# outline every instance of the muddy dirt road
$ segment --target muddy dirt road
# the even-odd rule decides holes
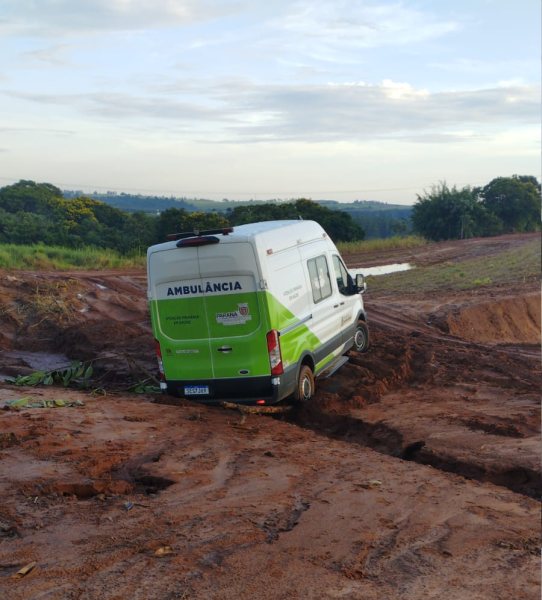
[[[368,292],[366,302],[373,343],[367,355],[351,355],[350,362],[331,378],[317,382],[318,392],[310,402],[282,418],[249,415],[244,422],[236,411],[201,407],[182,400],[128,393],[122,389],[157,372],[147,306],[145,273],[138,272],[0,273],[0,378],[66,365],[71,360],[94,360],[93,394],[70,388],[1,386],[0,405],[29,395],[35,400],[61,400],[70,405],[53,408],[6,407],[0,414],[0,597],[14,600],[34,598],[59,599],[218,599],[497,599],[540,598],[540,282],[501,289],[479,289],[474,293],[410,294],[407,299]],[[401,262],[436,264],[451,257],[486,256],[525,239],[521,235],[440,245],[384,256],[349,257],[352,266]],[[16,573],[30,564],[27,575]]]

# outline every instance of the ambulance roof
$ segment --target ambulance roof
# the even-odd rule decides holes
[[[280,221],[270,221],[234,226],[233,231],[227,235],[219,235],[220,244],[246,242],[253,243],[264,250],[271,249],[275,252],[306,242],[327,237],[321,226],[314,221],[292,220],[282,220]],[[172,249],[176,247],[177,241],[170,241],[150,247],[149,252]]]

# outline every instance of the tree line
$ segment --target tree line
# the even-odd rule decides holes
[[[188,213],[201,212],[213,212],[228,219],[232,210],[238,206],[246,206],[291,204],[295,199],[284,200],[276,199],[266,201],[253,199],[245,201],[231,200],[224,198],[221,202],[203,198],[171,197],[111,192],[100,193],[96,191],[86,194],[79,190],[63,190],[63,197],[67,199],[73,199],[84,195],[94,200],[101,201],[118,208],[128,213],[141,212],[152,214],[157,214],[170,208],[184,208]],[[410,230],[410,214],[413,206],[394,205],[377,201],[357,200],[350,203],[330,200],[317,200],[318,204],[333,211],[342,211],[348,213],[357,224],[364,230],[366,239],[383,238],[408,234]],[[281,210],[277,210],[277,214],[282,214]]]
[[[15,184],[0,188],[0,243],[55,245],[76,248],[86,246],[113,249],[125,254],[144,251],[148,246],[165,241],[168,233],[220,228],[272,219],[310,219],[319,222],[334,241],[352,241],[364,238],[364,231],[345,213],[333,211],[310,200],[300,199],[294,203],[239,206],[228,212],[228,218],[216,214],[199,212],[189,213],[183,208],[170,208],[157,215],[152,215],[142,212],[129,213],[105,203],[84,196],[66,199],[60,189],[50,184],[23,180]]]
[[[475,187],[467,186],[459,189],[455,186],[450,188],[444,181],[433,186],[430,191],[418,196],[412,210],[411,219],[413,232],[434,241],[492,236],[504,233],[522,233],[540,230],[541,186],[536,177],[514,175],[510,177],[497,177],[484,187]]]
[[[301,218],[318,222],[335,242],[363,240],[368,232],[371,237],[386,237],[391,230],[396,236],[412,232],[434,241],[496,235],[503,233],[540,231],[541,187],[535,176],[516,176],[494,178],[486,187],[450,187],[445,183],[440,183],[417,197],[409,219],[388,217],[384,214],[373,220],[364,220],[343,210],[333,210],[309,199],[300,199],[294,202],[245,204],[229,208],[224,216],[215,212],[189,212],[183,208],[169,208],[156,215],[141,212],[128,213],[107,203],[84,196],[65,199],[61,190],[53,185],[25,180],[0,188],[0,243],[56,245],[77,248],[88,246],[113,249],[125,254],[144,251],[148,246],[165,241],[167,233],[219,228],[269,220]]]

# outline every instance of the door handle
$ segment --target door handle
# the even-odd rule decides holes
[[[232,351],[233,350],[232,348],[227,346],[222,346],[224,347],[217,348],[217,351],[225,353],[228,353]]]
[[[338,308],[339,306],[340,305],[336,304],[335,303],[334,308]]]
[[[341,302],[340,304],[342,307],[345,303],[346,302]]]

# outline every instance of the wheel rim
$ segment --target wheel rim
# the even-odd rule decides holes
[[[301,393],[301,397],[302,401],[304,401],[308,400],[311,396],[311,383],[309,378],[308,377],[304,377],[301,383],[300,389]]]
[[[364,333],[362,330],[358,329],[357,331],[356,329],[355,341],[357,349],[358,348],[363,348],[365,344],[366,338]]]

